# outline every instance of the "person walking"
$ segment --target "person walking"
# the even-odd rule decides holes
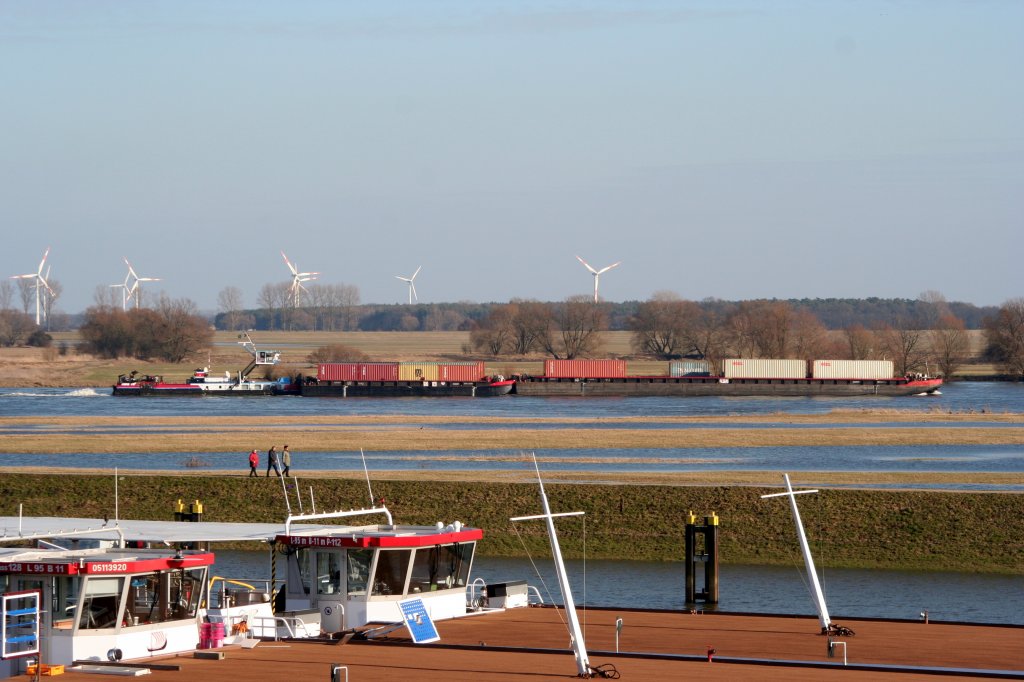
[[[250,469],[249,477],[258,477],[257,468],[259,464],[259,458],[257,450],[253,449],[250,453],[248,458]]]
[[[272,468],[279,478],[281,475],[279,465],[279,461],[276,446],[271,446],[268,452],[268,465],[266,473],[266,477],[268,477]]]
[[[283,469],[282,476],[289,476],[291,461],[291,453],[287,444],[283,446],[283,450],[281,456],[281,462],[283,465]]]

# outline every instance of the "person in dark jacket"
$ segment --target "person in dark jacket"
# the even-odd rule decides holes
[[[268,465],[266,473],[266,477],[268,477],[272,468],[279,478],[281,474],[279,466],[279,461],[276,446],[271,446],[268,452]]]

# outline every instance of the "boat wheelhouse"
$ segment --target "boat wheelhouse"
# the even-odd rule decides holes
[[[398,602],[411,597],[420,598],[433,620],[441,620],[465,615],[467,610],[467,591],[476,543],[483,536],[482,529],[467,528],[457,521],[447,526],[439,522],[436,526],[405,526],[383,525],[340,528],[326,532],[289,531],[274,538],[287,558],[285,583],[275,598],[275,613],[289,622],[318,625],[318,631],[333,633],[360,627],[373,622],[393,623],[404,620]]]
[[[70,666],[74,661],[107,661],[112,658],[139,659],[192,650],[199,644],[201,609],[209,569],[215,557],[207,552],[146,549],[30,549],[0,548],[0,593],[34,592],[39,595],[39,657],[47,664]],[[20,662],[16,657],[0,661],[0,678],[17,674]]]

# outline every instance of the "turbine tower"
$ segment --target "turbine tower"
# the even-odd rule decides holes
[[[126,311],[128,307],[128,303],[131,298],[129,283],[132,271],[129,265],[129,271],[126,275],[123,283],[109,285],[110,288],[120,288],[122,291],[122,310]]]
[[[150,282],[161,281],[161,278],[139,277],[125,256],[124,261],[128,268],[128,275],[126,276],[125,283],[127,290],[126,298],[122,299],[125,303],[133,297],[135,298],[135,307],[139,308],[141,304],[141,289],[140,284],[143,282]],[[134,278],[134,280],[130,286],[128,286],[128,280]]]
[[[280,252],[292,275],[291,294],[294,308],[300,308],[300,297],[301,291],[305,289],[303,285],[304,282],[315,280],[320,273],[318,272],[298,272],[297,267],[291,263],[283,251]]]
[[[596,270],[583,259],[577,255],[576,258],[591,272],[594,277],[594,302],[597,303],[599,299],[598,293],[599,289],[599,279],[600,275],[616,267],[621,264],[621,261],[615,263],[598,270]]]
[[[419,266],[411,277],[394,276],[397,278],[408,283],[409,289],[409,304],[411,305],[414,299],[418,301],[414,281],[423,266]]]
[[[53,292],[42,273],[44,265],[50,251],[50,247],[47,247],[40,262],[39,266],[36,272],[21,275],[11,276],[11,279],[30,279],[34,280],[35,295],[36,311],[35,319],[37,326],[40,325],[42,320],[45,316],[45,305],[42,305],[41,298],[44,294],[41,292],[44,290],[53,296]]]

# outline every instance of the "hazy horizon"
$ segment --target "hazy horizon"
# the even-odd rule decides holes
[[[51,274],[64,288],[56,308],[74,314],[91,305],[95,288],[123,281],[126,256],[141,276],[163,278],[146,288],[214,310],[220,290],[237,286],[253,309],[261,286],[290,279],[281,250],[303,271],[320,271],[320,283],[357,285],[364,304],[406,302],[405,278],[422,265],[416,284],[420,302],[552,300],[593,292],[593,280],[576,255],[598,268],[623,261],[601,277],[601,295],[609,301],[644,300],[665,289],[687,298],[915,298],[925,290],[984,307],[1021,295],[1018,263],[1024,240],[1024,91],[1018,71],[1024,60],[1024,2],[625,2],[217,2],[40,2],[0,3],[0,82],[6,97],[0,120],[4,132],[1,277],[32,272],[49,245]]]

